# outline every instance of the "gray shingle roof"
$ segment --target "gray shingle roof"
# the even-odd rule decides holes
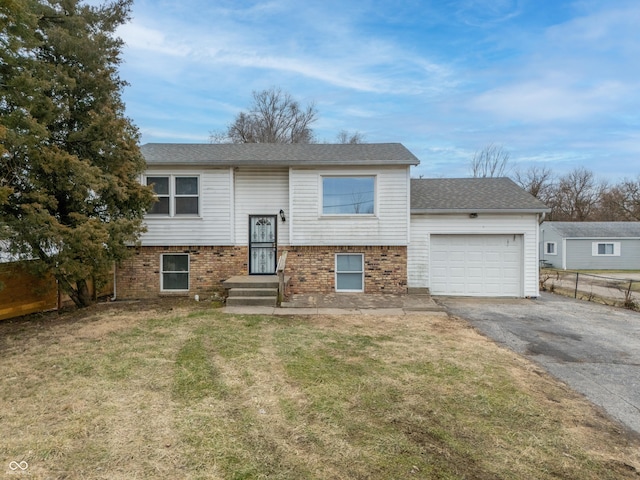
[[[553,227],[562,237],[569,238],[640,238],[640,222],[545,222],[543,225]]]
[[[411,213],[442,213],[507,212],[507,211],[536,213],[549,211],[548,207],[508,178],[446,178],[442,179],[411,179]]]
[[[275,166],[318,165],[418,165],[419,161],[406,147],[398,143],[369,144],[172,144],[150,143],[142,146],[141,151],[148,165],[234,166],[256,165]]]

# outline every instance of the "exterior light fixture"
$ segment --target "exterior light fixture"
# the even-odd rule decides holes
[[[280,217],[283,223],[284,222],[286,221],[285,213],[284,210],[281,209],[279,212]]]

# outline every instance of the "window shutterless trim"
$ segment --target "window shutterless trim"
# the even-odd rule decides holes
[[[547,255],[557,255],[557,242],[545,242],[545,247],[544,254]],[[550,246],[553,245],[553,251],[550,252],[549,250],[549,246]]]
[[[334,277],[335,291],[338,292],[352,292],[359,293],[364,292],[365,285],[364,284],[365,277],[364,274],[364,253],[335,253],[335,273]],[[347,270],[341,271],[338,267],[338,258],[342,256],[359,256],[361,260],[360,269],[358,270]],[[360,277],[360,289],[338,289],[339,277],[341,275],[350,275],[355,276],[357,273]]]
[[[621,242],[613,242],[601,241],[599,242],[592,242],[592,256],[604,256],[602,257],[621,256]],[[606,252],[607,246],[611,246],[611,253],[604,253],[600,253],[600,248],[602,246],[604,251]]]
[[[329,216],[342,217],[354,216],[358,217],[371,216],[375,216],[377,211],[377,175],[373,174],[327,175],[320,175],[320,186],[319,190],[320,194],[319,205],[320,215],[325,217]],[[373,191],[357,192],[345,192],[325,193],[325,182],[332,179],[371,179],[372,183],[371,187]],[[372,211],[366,212],[358,212],[360,204],[367,205],[371,203]],[[347,211],[343,212],[335,211],[326,211],[332,209],[341,209],[353,208],[354,211]],[[325,201],[331,196],[334,197],[332,204],[325,205]],[[370,202],[368,199],[369,193],[372,197]],[[366,195],[366,198],[362,198],[361,195]]]
[[[157,198],[161,199],[168,198],[168,213],[163,212],[153,213],[150,210],[146,213],[149,218],[180,218],[187,217],[196,218],[200,217],[201,205],[201,179],[200,175],[182,174],[150,174],[145,176],[145,184],[149,185],[148,178],[168,178],[168,193],[155,194]],[[177,193],[177,180],[183,178],[196,178],[196,193]],[[177,205],[179,199],[187,199],[190,198],[195,198],[196,202],[195,206],[196,212],[177,213]]]
[[[161,253],[160,256],[160,292],[188,292],[190,289],[190,258],[189,254],[181,253]],[[164,256],[176,256],[187,257],[187,270],[164,270]],[[187,279],[187,289],[177,288],[165,288],[165,275],[169,275],[169,274],[186,275]]]

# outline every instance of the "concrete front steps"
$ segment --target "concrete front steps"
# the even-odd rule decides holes
[[[266,306],[273,307],[277,306],[278,294],[278,279],[277,275],[256,275],[254,276],[239,276],[233,277],[223,282],[224,287],[228,290],[228,295],[226,302],[226,306]]]

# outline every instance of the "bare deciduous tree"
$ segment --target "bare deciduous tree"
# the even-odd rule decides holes
[[[235,121],[228,126],[226,135],[214,131],[209,138],[212,143],[223,143],[227,141],[234,143],[314,143],[314,135],[310,126],[316,120],[317,112],[313,103],[303,108],[289,93],[284,92],[279,88],[272,88],[257,92],[253,92],[253,103],[248,112],[242,112],[237,115]]]
[[[602,193],[607,190],[607,185],[603,183],[598,183],[593,172],[583,167],[578,167],[561,177],[558,182],[552,199],[549,206],[552,208],[551,219],[558,221],[587,221],[593,218],[596,213]]]
[[[540,200],[546,202],[551,199],[553,188],[554,179],[551,169],[545,166],[540,166],[534,165],[525,170],[516,169],[513,175],[513,180],[520,186],[529,193]]]
[[[510,156],[508,152],[500,145],[490,144],[475,153],[471,161],[470,168],[472,177],[501,177],[506,176],[510,168],[508,164]]]
[[[601,203],[600,207],[602,216],[604,220],[613,221],[640,221],[640,175],[636,180],[630,179],[625,179],[602,193]]]
[[[338,133],[337,137],[337,143],[342,144],[358,144],[365,143],[365,135],[358,131],[352,133],[346,130],[342,130]]]

